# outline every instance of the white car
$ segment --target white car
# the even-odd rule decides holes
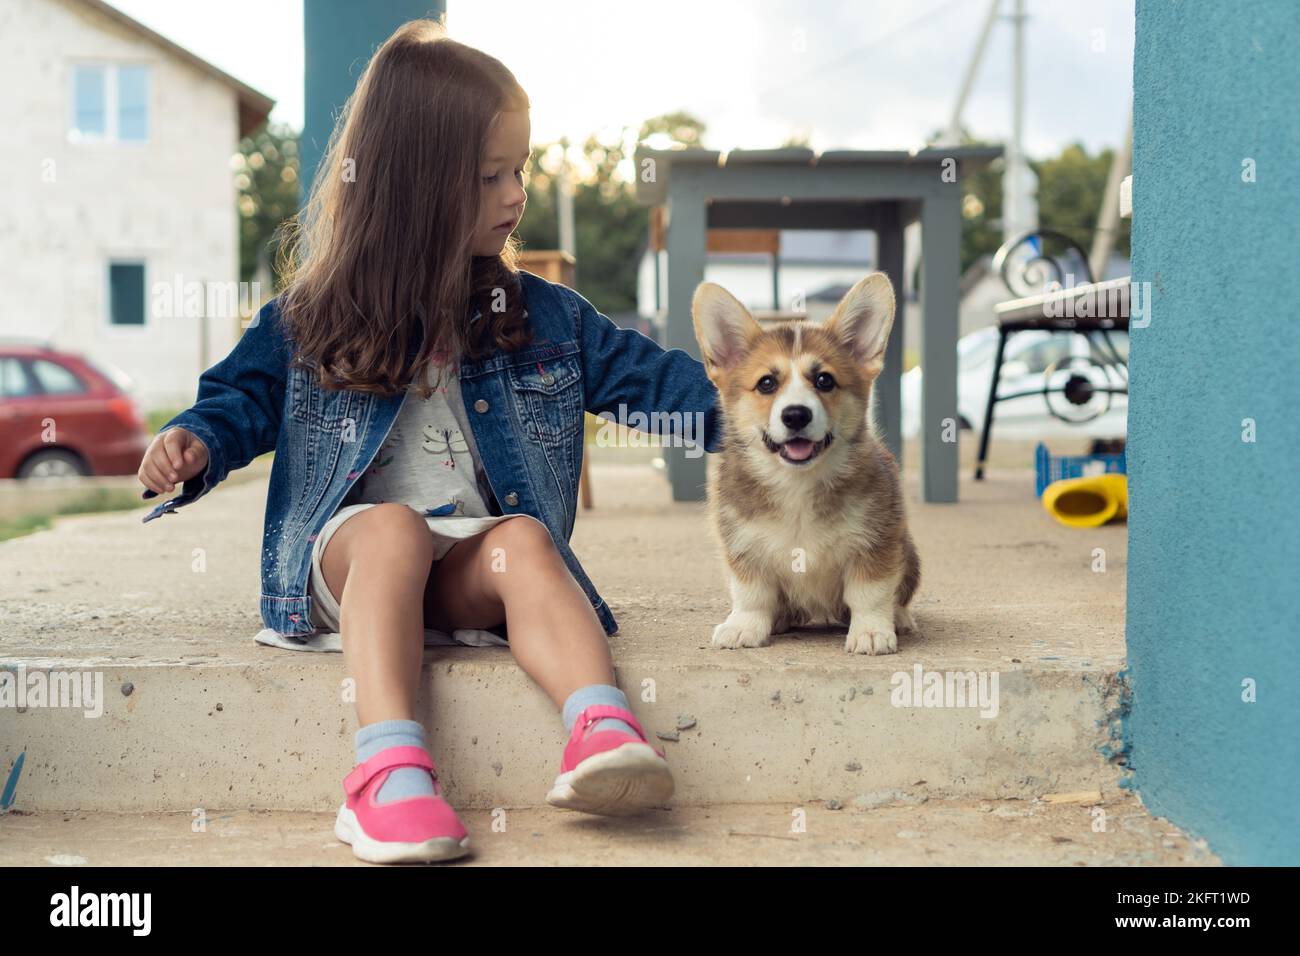
[[[1074,376],[1099,388],[1122,388],[1127,386],[1126,370],[1117,368],[1097,333],[1091,341],[1078,333],[1030,330],[1013,333],[1007,340],[997,395],[1018,397],[998,400],[991,430],[994,445],[1000,437],[1018,440],[1048,439],[1052,437],[1121,438],[1126,436],[1127,394],[1094,392],[1083,405],[1075,405],[1060,391],[1044,397],[1045,372],[1055,363],[1049,386],[1060,389]],[[958,407],[960,428],[971,428],[978,435],[983,425],[998,338],[998,329],[992,325],[963,336],[958,343]],[[920,431],[922,369],[918,366],[903,374],[901,404],[903,438],[916,438]],[[1127,332],[1111,331],[1108,336],[1122,359],[1127,363],[1129,340]],[[1070,425],[1052,414],[1048,406],[1072,420],[1087,418],[1105,407],[1109,396],[1110,409],[1082,424]]]

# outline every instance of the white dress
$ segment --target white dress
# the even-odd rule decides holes
[[[364,475],[360,477],[314,541],[311,572],[312,622],[319,630],[339,631],[339,608],[320,571],[321,555],[334,532],[353,515],[384,502],[401,502],[423,515],[434,539],[434,560],[440,560],[458,541],[475,535],[514,515],[491,515],[485,499],[491,492],[466,415],[458,377],[458,362],[433,360],[426,367],[426,380],[434,388],[429,398],[423,400],[411,385],[392,429]],[[426,644],[464,644],[472,646],[508,646],[507,642],[491,631],[459,628],[452,635],[426,628]]]

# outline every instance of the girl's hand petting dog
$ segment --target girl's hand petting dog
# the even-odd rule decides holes
[[[166,430],[156,436],[146,451],[138,472],[138,478],[146,487],[158,494],[173,491],[177,484],[204,472],[209,462],[208,449],[200,439],[182,427],[176,426]]]

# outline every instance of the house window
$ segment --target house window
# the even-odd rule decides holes
[[[144,142],[148,137],[148,67],[140,65],[118,66],[118,95],[116,112],[118,119],[118,138],[123,141]]]
[[[69,136],[73,141],[90,142],[147,142],[149,133],[149,103],[150,69],[147,65],[131,64],[77,64],[73,70],[73,112]]]
[[[105,67],[77,67],[74,76],[74,116],[73,129],[75,133],[84,138],[102,138],[106,135],[105,92]]]
[[[146,320],[145,311],[145,265],[140,262],[115,262],[109,264],[109,324],[116,327],[144,326]]]

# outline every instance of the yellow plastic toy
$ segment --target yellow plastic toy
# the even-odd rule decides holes
[[[1125,474],[1108,473],[1060,480],[1051,483],[1044,489],[1041,499],[1044,509],[1065,526],[1083,528],[1100,526],[1114,519],[1125,519],[1127,515],[1127,479]]]

